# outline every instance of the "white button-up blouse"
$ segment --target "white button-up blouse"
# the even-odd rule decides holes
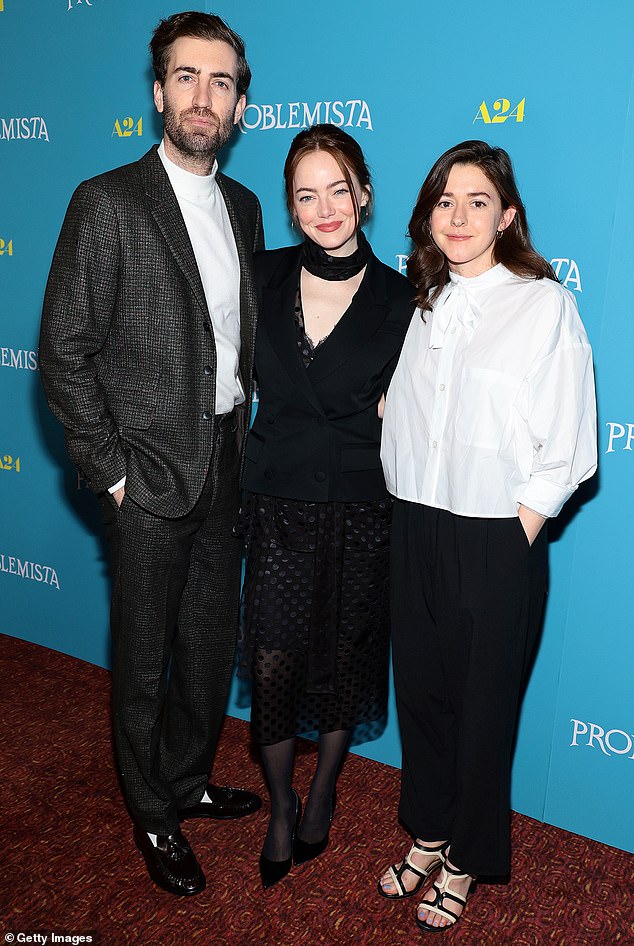
[[[595,393],[591,349],[572,294],[553,280],[520,278],[499,264],[479,276],[466,278],[454,274],[424,322],[416,310],[386,399],[381,454],[388,490],[398,498],[439,508],[464,516],[498,518],[516,516],[519,503],[548,518],[557,515],[578,484],[592,475],[597,465]]]

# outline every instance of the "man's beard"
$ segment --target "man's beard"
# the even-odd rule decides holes
[[[178,114],[164,96],[164,107],[163,111],[164,131],[166,135],[180,152],[189,156],[202,158],[213,156],[225,145],[232,135],[234,125],[232,116],[228,115],[222,119],[213,113],[211,109],[194,107]],[[189,132],[184,126],[184,120],[192,116],[204,117],[214,123],[207,128]]]

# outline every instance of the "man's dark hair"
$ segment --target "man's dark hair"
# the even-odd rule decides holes
[[[238,64],[236,82],[237,98],[246,93],[251,80],[251,72],[245,57],[245,45],[240,36],[227,26],[219,16],[196,11],[178,13],[160,21],[154,32],[149,45],[155,76],[160,85],[164,87],[167,71],[167,67],[172,45],[176,39],[183,37],[191,37],[208,40],[220,40],[230,45],[236,53]]]

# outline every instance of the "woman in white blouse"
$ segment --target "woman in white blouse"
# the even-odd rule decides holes
[[[410,896],[423,888],[416,921],[423,931],[438,931],[456,924],[477,875],[506,875],[509,870],[510,765],[522,684],[540,626],[547,580],[546,519],[557,515],[576,487],[596,470],[596,416],[591,350],[572,294],[559,284],[550,265],[533,248],[508,153],[479,141],[466,141],[440,156],[423,184],[409,226],[415,248],[408,262],[408,276],[417,288],[418,313],[413,318],[386,402],[381,453],[388,488],[395,497],[391,557],[393,658],[403,760],[399,815],[416,840],[404,860],[387,869],[379,881],[379,893],[392,899]],[[435,883],[427,880],[440,867]]]

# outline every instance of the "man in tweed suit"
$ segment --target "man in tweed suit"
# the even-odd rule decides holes
[[[185,817],[237,817],[257,810],[261,800],[249,792],[206,784],[226,704],[235,647],[241,550],[232,532],[237,510],[241,442],[248,423],[256,309],[251,254],[263,244],[260,206],[254,194],[217,171],[216,155],[243,114],[250,73],[242,41],[218,16],[192,12],[177,14],[158,24],[150,45],[155,73],[154,102],[164,121],[164,140],[138,161],[82,183],[73,195],[55,252],[44,303],[40,349],[41,376],[51,408],[64,425],[68,452],[100,499],[112,551],[113,720],[116,751],[124,794],[135,826],[135,839],[155,883],[177,895],[196,894],[206,887],[204,875],[178,824]]]

